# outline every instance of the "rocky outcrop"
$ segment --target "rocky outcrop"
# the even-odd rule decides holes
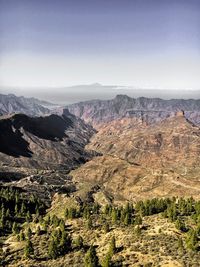
[[[196,124],[200,124],[200,100],[193,100],[191,99],[187,100],[179,99],[165,100],[158,98],[147,98],[143,97],[137,98],[132,98],[125,95],[117,95],[114,99],[110,100],[97,100],[82,102],[74,104],[68,106],[70,112],[79,117],[83,119],[87,122],[92,124],[95,128],[100,128],[102,123],[110,122],[110,121],[127,117],[134,117],[145,121],[150,124],[160,121],[167,118],[175,113],[179,110],[184,110],[186,117],[190,120]]]

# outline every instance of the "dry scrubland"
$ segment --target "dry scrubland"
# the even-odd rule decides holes
[[[118,267],[122,266],[189,267],[200,267],[200,203],[199,199],[200,185],[199,175],[200,171],[200,134],[199,127],[187,120],[183,112],[174,113],[173,108],[168,112],[148,113],[139,112],[135,118],[123,118],[125,108],[141,104],[147,100],[141,99],[136,102],[126,97],[123,105],[124,97],[118,96],[115,100],[103,103],[107,106],[112,104],[112,108],[102,110],[92,125],[98,125],[97,131],[65,110],[62,117],[55,115],[39,118],[44,122],[42,128],[37,118],[30,118],[24,115],[16,115],[0,120],[1,133],[7,131],[8,135],[2,135],[0,145],[1,182],[0,195],[0,261],[2,266],[35,266]],[[83,116],[96,111],[96,107],[78,117],[88,119]],[[76,105],[70,108],[78,113],[79,109]],[[195,112],[193,122],[197,121],[199,115]],[[17,147],[11,144],[12,140],[16,140]],[[57,125],[54,132],[52,125]],[[118,109],[120,116],[115,115]],[[146,103],[151,106],[151,101]],[[107,114],[109,109],[112,114]],[[35,126],[32,130],[33,121]],[[192,114],[188,113],[187,118]]]
[[[199,246],[199,240],[194,244],[188,240],[190,229],[199,229],[199,217],[196,212],[200,202],[189,201],[184,210],[180,212],[182,204],[171,204],[167,212],[161,212],[147,216],[141,215],[142,220],[137,222],[137,216],[145,212],[142,207],[136,204],[135,209],[130,208],[130,218],[126,217],[128,204],[123,208],[115,208],[108,205],[105,207],[110,207],[110,213],[105,211],[107,208],[96,205],[89,206],[89,213],[87,209],[80,214],[80,208],[78,204],[75,200],[64,195],[57,194],[52,202],[52,206],[46,213],[39,215],[34,213],[25,221],[18,225],[20,229],[15,233],[9,233],[1,236],[1,241],[2,249],[1,253],[2,265],[7,266],[73,266],[98,266],[96,265],[86,265],[84,259],[90,245],[94,245],[101,266],[149,266],[177,267],[182,266],[199,266],[200,257]],[[52,239],[52,233],[59,229],[63,229],[71,239],[70,248],[67,248],[62,255],[57,255],[55,258],[49,255],[49,245]],[[111,240],[115,236],[116,248],[109,264],[105,265],[105,260],[110,250]],[[29,238],[35,251],[29,255],[25,253],[25,248]],[[77,239],[80,235],[83,240],[83,245],[77,246]],[[21,232],[25,232],[25,240],[20,240],[19,236]],[[120,210],[121,217],[117,219],[115,211]],[[27,238],[27,229],[31,229],[31,235]],[[16,220],[19,222],[19,218],[23,215],[15,215]],[[78,211],[79,215],[72,215],[74,210]],[[180,219],[182,224],[178,225],[176,221]],[[55,217],[53,223],[48,219]],[[184,216],[184,212],[188,212],[188,216]],[[177,210],[173,211],[175,205]],[[63,219],[59,222],[58,218]],[[194,210],[192,206],[197,208]],[[48,221],[47,225],[44,221]],[[107,230],[104,225],[107,225]]]

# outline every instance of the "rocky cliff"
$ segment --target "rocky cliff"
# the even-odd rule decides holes
[[[174,114],[179,110],[184,110],[186,118],[187,118],[196,124],[200,124],[200,100],[193,100],[191,99],[187,100],[179,99],[165,100],[158,98],[147,98],[143,97],[137,98],[132,98],[125,95],[117,95],[114,99],[110,100],[97,100],[82,102],[74,104],[68,106],[70,112],[75,115],[81,118],[90,123],[97,128],[103,123],[109,122],[116,119],[120,119],[126,117],[135,117],[143,120],[150,124],[160,121]]]

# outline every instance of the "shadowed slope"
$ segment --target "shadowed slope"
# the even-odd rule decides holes
[[[62,116],[54,115],[43,117],[29,117],[22,114],[18,114],[0,119],[0,157],[1,161],[12,166],[19,165],[29,167],[39,167],[47,168],[51,166],[54,168],[59,168],[59,166],[65,166],[66,168],[70,168],[90,158],[90,154],[84,151],[84,147],[89,141],[90,138],[95,132],[92,127],[87,125],[81,120],[72,115],[67,111],[65,110]]]

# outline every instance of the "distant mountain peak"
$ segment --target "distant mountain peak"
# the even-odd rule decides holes
[[[121,99],[119,100],[128,99],[132,99],[132,98],[124,94],[117,94],[115,98],[116,99]]]
[[[103,85],[99,83],[93,83],[89,85],[92,86],[99,86],[100,87],[101,86],[102,88]]]
[[[120,119],[126,117],[132,117],[141,119],[149,124],[157,122],[173,116],[177,113],[177,116],[181,116],[186,118],[196,125],[200,125],[200,100],[189,100],[177,99],[165,100],[158,98],[145,98],[147,97],[132,98],[124,94],[117,94],[114,99],[108,100],[100,100],[90,101],[73,104],[68,106],[70,112],[75,115],[83,119],[87,122],[91,123],[94,127],[98,128],[103,123],[107,123],[112,121],[116,119]]]

